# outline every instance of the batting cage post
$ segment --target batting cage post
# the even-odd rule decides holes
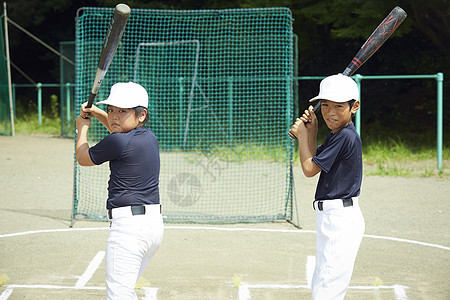
[[[11,67],[10,60],[9,42],[8,25],[8,20],[6,2],[3,3],[4,12],[3,16],[4,20],[4,39],[6,59],[7,73],[7,81],[8,93],[9,105],[9,109],[10,117],[9,115],[11,129],[10,127],[10,130],[11,136],[15,136],[14,115],[14,107],[12,91]]]
[[[160,194],[166,222],[212,223],[263,222],[293,220],[293,189],[292,162],[293,144],[284,133],[288,130],[293,116],[293,74],[294,40],[292,28],[293,20],[289,8],[254,8],[249,9],[201,10],[168,10],[132,9],[120,46],[103,81],[97,97],[98,101],[106,98],[112,85],[117,82],[134,81],[144,86],[149,94],[150,127],[158,138],[161,159]],[[81,8],[77,13],[76,28],[76,85],[74,111],[87,99],[101,46],[101,42],[114,8]],[[73,219],[86,218],[106,221],[107,184],[109,173],[108,165],[81,167],[75,163],[74,176],[74,196]],[[93,120],[88,136],[91,146],[109,134],[98,121]]]
[[[439,73],[428,75],[424,74],[420,75],[369,75],[369,76],[357,74],[355,79],[359,81],[364,80],[372,80],[387,79],[391,80],[396,79],[435,79],[437,84],[437,93],[436,97],[437,103],[437,112],[436,116],[437,124],[436,132],[437,136],[436,135],[437,164],[437,168],[440,172],[442,169],[442,159],[443,137],[443,88],[444,74],[441,72],[437,72]]]

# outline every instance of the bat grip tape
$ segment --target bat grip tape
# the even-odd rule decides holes
[[[86,108],[91,108],[95,98],[96,98],[97,94],[95,94],[91,92],[90,93],[87,105],[86,104]]]

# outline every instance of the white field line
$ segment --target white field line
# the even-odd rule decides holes
[[[7,300],[11,294],[12,294],[13,290],[12,288],[8,288],[1,294],[0,295],[0,300]]]
[[[7,300],[12,293],[14,288],[19,288],[42,289],[64,289],[87,290],[105,290],[105,287],[85,287],[86,283],[90,280],[97,269],[103,260],[105,256],[105,251],[99,251],[90,263],[87,268],[83,274],[78,280],[74,287],[68,286],[44,285],[8,285],[6,290],[0,295],[0,300]],[[143,300],[157,300],[157,294],[158,288],[151,288],[143,287],[144,295]]]
[[[79,228],[73,229],[75,228],[59,229],[37,230],[14,233],[0,235],[0,238],[4,238],[11,237],[27,235],[33,234],[46,233],[60,232],[83,231],[90,231],[103,230],[107,230],[110,228],[108,227],[103,228],[99,227],[100,228]]]
[[[366,237],[376,239],[381,239],[399,242],[406,243],[416,244],[418,245],[431,247],[438,248],[449,251],[450,249],[450,247],[443,246],[441,245],[423,242],[412,240],[399,238],[382,236],[370,235],[364,235],[364,237]]]
[[[406,295],[406,289],[409,288],[401,285],[394,285],[394,290],[396,298],[396,300],[406,300],[408,299]]]
[[[144,300],[157,300],[157,296],[158,288],[154,288],[144,287],[140,289],[144,290],[144,294],[145,293],[143,298],[141,299]]]
[[[307,285],[294,285],[272,284],[250,284],[242,282],[239,286],[239,300],[246,300],[251,299],[250,289],[311,289],[311,287]],[[392,286],[349,286],[348,289],[361,290],[368,290],[391,289],[394,291],[396,300],[408,300],[406,294],[406,290],[408,287],[401,285],[394,285]]]
[[[292,285],[270,284],[255,284],[251,285],[243,282],[241,282],[239,286],[239,300],[246,300],[251,299],[250,289],[310,289],[310,286],[306,285]],[[0,300],[7,300],[14,288],[44,289],[73,290],[106,290],[105,287],[84,287],[67,286],[45,285],[7,285],[5,291],[0,296]],[[406,294],[406,290],[408,287],[400,285],[394,285],[392,286],[349,286],[348,289],[367,290],[389,289],[393,289],[395,294],[396,300],[408,300]],[[145,293],[144,300],[156,300],[158,288],[142,288]]]
[[[251,294],[250,289],[311,289],[311,284],[316,262],[315,256],[307,256],[306,267],[306,275],[307,285],[297,285],[275,284],[256,284],[240,283],[239,288],[239,300],[247,300],[251,299]],[[408,287],[400,285],[395,285],[391,286],[349,286],[348,289],[363,290],[393,289],[396,299],[397,300],[408,300],[406,294],[406,290]]]
[[[311,230],[271,229],[249,228],[230,228],[222,227],[200,226],[171,226],[165,225],[165,229],[199,230],[229,231],[249,231],[258,232],[291,233],[299,234],[308,233],[315,233],[317,231]],[[43,233],[81,231],[85,231],[108,230],[110,227],[99,227],[97,228],[77,228],[61,229],[39,230],[29,231],[7,234],[0,235],[0,238],[4,238],[18,236],[33,234]],[[429,243],[406,239],[391,237],[384,236],[370,235],[365,234],[364,237],[368,238],[388,240],[398,242],[414,244],[424,246],[441,249],[445,250],[450,251],[450,247],[444,246],[442,245]]]
[[[85,271],[81,277],[80,275],[80,277],[75,285],[77,287],[84,287],[86,284],[92,277],[95,272],[98,268],[102,261],[105,256],[105,251],[99,251],[97,254],[90,263]]]
[[[22,285],[12,284],[10,285],[6,285],[6,290],[1,294],[0,295],[0,300],[7,300],[12,293],[14,289],[20,288],[37,289],[43,289],[64,290],[106,290],[106,287],[83,287],[67,286],[45,285]]]
[[[64,290],[94,290],[105,291],[107,287],[97,287],[75,286],[67,286],[45,285],[19,285],[7,285],[5,290],[0,296],[0,300],[7,300],[12,293],[15,288],[41,289]],[[157,296],[158,288],[144,287],[140,289],[144,291],[144,295],[142,300],[157,300]]]
[[[68,286],[47,285],[28,285],[10,284],[12,285],[7,285],[6,288],[10,288],[13,289],[18,288],[39,289],[51,289],[60,290],[58,289],[67,290],[106,290],[106,287],[90,287],[82,286],[84,287]]]
[[[279,229],[269,229],[247,228],[232,228],[218,227],[204,226],[206,227],[198,226],[166,226],[165,229],[180,229],[201,230],[205,230],[228,231],[245,231],[268,232],[291,233],[317,233],[313,230],[297,230],[285,229],[287,230]],[[381,239],[399,242],[415,244],[425,246],[443,249],[444,250],[450,251],[450,247],[443,246],[441,245],[423,242],[412,240],[392,237],[372,235],[365,234],[364,237],[368,238]]]
[[[14,288],[37,289],[53,289],[58,290],[56,289],[71,290],[106,290],[106,287],[102,287],[70,286],[47,285],[28,285],[13,284],[9,285],[5,285],[6,289],[0,296],[0,300],[4,300],[8,298],[2,298],[4,294],[9,292],[8,296],[12,292]],[[139,288],[144,291],[147,298],[142,298],[148,300],[152,299],[156,299],[158,288],[141,287],[143,288]]]
[[[231,231],[235,232],[238,231],[283,233],[294,233],[298,234],[307,233],[315,233],[317,232],[312,230],[270,229],[248,228],[230,228],[222,227],[200,226],[167,226],[166,224],[165,229],[198,230]],[[310,288],[310,273],[307,273],[308,285],[251,285],[243,283],[240,285],[239,290],[240,299],[250,299],[250,293],[249,288],[262,288],[262,286],[266,288]],[[29,231],[14,233],[0,235],[0,238],[4,238],[34,234],[60,232],[108,230],[110,227],[100,227],[98,228],[80,228],[60,229],[38,230]],[[50,285],[8,285],[6,290],[0,295],[0,300],[6,300],[12,292],[11,288],[38,288],[61,289],[99,289],[103,290],[106,288],[86,287],[82,286],[78,287],[56,286]],[[397,242],[414,244],[424,246],[441,249],[449,251],[450,247],[441,245],[393,237],[370,235],[364,235],[364,237],[368,238],[388,240]],[[397,300],[406,300],[407,298],[405,290],[409,288],[401,285],[396,285],[392,286],[385,286],[365,287],[361,286],[357,287],[349,287],[349,289],[394,289]]]
[[[308,287],[311,288],[313,273],[314,275],[315,263],[316,263],[315,256],[307,256],[306,271],[306,276]]]

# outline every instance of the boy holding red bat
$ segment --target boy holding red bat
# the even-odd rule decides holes
[[[356,257],[365,229],[364,219],[358,204],[358,200],[362,179],[362,146],[360,138],[352,122],[352,117],[359,108],[359,90],[356,83],[350,77],[340,74],[327,77],[321,81],[319,95],[311,99],[310,102],[321,101],[322,116],[329,129],[331,130],[323,145],[317,146],[316,139],[318,128],[318,120],[311,105],[291,128],[290,132],[298,137],[300,159],[303,172],[307,177],[312,177],[320,172],[313,206],[316,211],[316,222],[317,226],[316,241],[316,265],[312,281],[312,300],[335,300],[344,298],[351,278]]]

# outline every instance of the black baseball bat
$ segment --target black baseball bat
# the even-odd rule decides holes
[[[125,4],[118,4],[115,8],[114,13],[105,38],[100,56],[96,74],[92,89],[90,93],[88,102],[85,108],[90,108],[92,105],[96,96],[97,96],[99,89],[109,67],[112,61],[121,39],[127,22],[131,12],[131,10],[129,6]]]
[[[388,15],[378,26],[365,42],[350,63],[345,69],[342,74],[348,76],[353,75],[356,70],[360,67],[373,55],[394,32],[404,20],[407,16],[406,12],[400,7],[396,6]],[[314,107],[314,112],[318,111],[320,107],[321,102],[319,101]],[[295,135],[290,132],[288,132],[289,137],[293,140],[298,139]]]

